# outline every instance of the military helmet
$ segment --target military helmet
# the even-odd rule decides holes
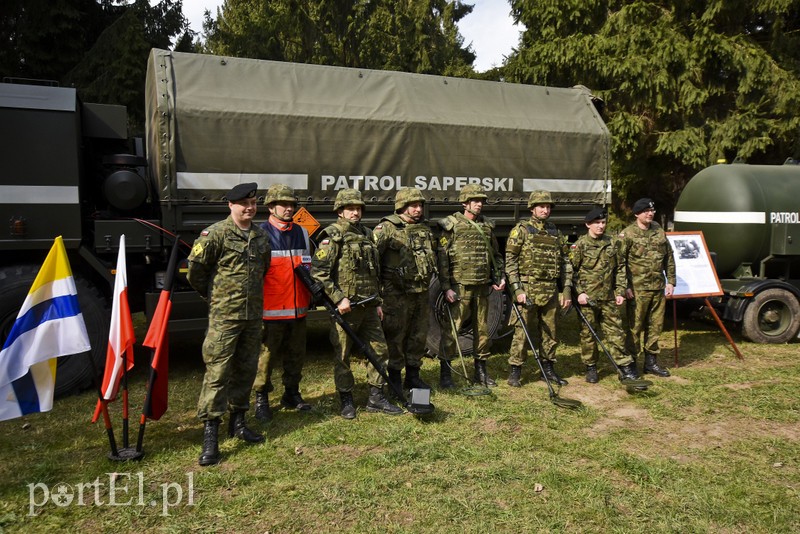
[[[265,197],[264,204],[267,205],[277,202],[287,202],[297,204],[297,199],[295,198],[293,189],[287,185],[281,184],[273,184],[268,189]]]
[[[485,200],[488,198],[480,185],[476,184],[468,184],[460,190],[459,198],[459,202],[465,203],[473,199],[477,199],[479,198]]]
[[[365,206],[360,191],[348,188],[349,189],[343,189],[337,194],[334,205],[333,211],[337,211],[342,208],[352,205]]]
[[[542,190],[535,190],[530,194],[528,202],[528,209],[532,208],[537,205],[542,204],[549,204],[552,206],[554,203],[550,192]]]
[[[420,190],[416,188],[404,188],[399,190],[395,198],[395,211],[397,212],[401,210],[409,204],[416,202],[424,202],[425,200]]]

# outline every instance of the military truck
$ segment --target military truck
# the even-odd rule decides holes
[[[4,339],[54,236],[63,235],[74,271],[98,369],[104,364],[109,300],[120,235],[126,235],[129,294],[133,310],[154,310],[174,234],[181,236],[183,258],[199,231],[228,214],[224,193],[237,183],[256,181],[262,193],[274,182],[293,186],[300,201],[321,227],[334,220],[333,199],[342,187],[361,189],[368,205],[364,221],[371,225],[393,210],[393,197],[401,187],[417,187],[426,196],[426,216],[430,221],[459,210],[458,191],[467,183],[479,183],[490,198],[484,212],[497,221],[499,236],[506,236],[517,219],[529,216],[525,201],[532,189],[549,189],[559,204],[552,218],[568,233],[576,233],[589,206],[610,202],[609,134],[589,89],[542,87],[424,75],[180,53],[154,49],[149,58],[146,83],[146,139],[128,139],[124,107],[81,103],[75,89],[25,84],[0,83],[0,215],[9,221],[9,233],[0,237],[0,328]],[[203,332],[208,314],[204,302],[180,278],[174,293],[171,332]],[[93,372],[86,355],[59,359],[57,391],[63,393],[88,385]],[[503,322],[499,293],[492,307],[493,331]],[[429,346],[438,347],[438,329],[433,329]]]
[[[690,180],[680,195],[674,217],[676,231],[702,231],[719,276],[724,295],[711,301],[722,318],[741,325],[743,334],[749,340],[762,343],[783,343],[797,337],[800,330],[800,203],[800,164],[790,159],[783,165],[751,165],[740,163],[716,165],[702,170]]]

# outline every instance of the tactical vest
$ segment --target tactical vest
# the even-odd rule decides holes
[[[341,246],[337,272],[338,286],[350,298],[357,296],[362,297],[370,296],[379,292],[379,256],[377,248],[370,238],[368,229],[365,234],[353,231],[348,231],[333,238]]]
[[[383,263],[382,276],[384,283],[397,287],[409,293],[418,293],[427,289],[431,278],[436,273],[436,257],[432,247],[432,231],[424,224],[406,224],[397,214],[383,218],[396,228],[399,235],[401,243],[391,242],[382,258]]]
[[[484,232],[483,236],[476,227],[468,221],[450,216],[454,222],[452,229],[452,240],[449,251],[449,258],[452,278],[458,283],[464,285],[480,285],[489,283],[491,276],[491,258],[492,252],[488,240],[492,230],[491,226],[485,222],[476,222]]]
[[[522,224],[525,232],[519,259],[520,279],[525,282],[532,280],[553,280],[558,279],[560,272],[560,247],[557,230],[554,225],[548,224],[541,230],[536,229],[532,224]]]

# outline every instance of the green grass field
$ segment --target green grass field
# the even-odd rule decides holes
[[[203,469],[197,465],[203,427],[194,415],[202,374],[198,342],[171,347],[170,408],[162,420],[148,423],[144,441],[145,456],[141,462],[110,462],[104,428],[89,423],[96,399],[92,392],[56,401],[54,411],[0,423],[0,530],[11,532],[352,532],[800,532],[800,367],[797,343],[777,346],[748,344],[733,334],[745,359],[740,362],[713,323],[680,323],[680,367],[673,368],[673,331],[663,333],[661,363],[668,363],[674,375],[643,393],[629,394],[620,384],[607,361],[601,361],[601,383],[586,385],[579,359],[574,317],[565,319],[557,369],[571,382],[560,393],[585,404],[576,412],[553,406],[531,363],[525,366],[520,390],[507,387],[506,341],[500,341],[488,367],[500,384],[492,396],[473,397],[461,394],[434,392],[435,414],[422,420],[409,414],[393,417],[359,411],[355,422],[339,418],[326,331],[315,328],[309,339],[310,354],[301,390],[314,407],[313,413],[277,411],[270,425],[251,424],[266,433],[268,442],[253,447],[229,438],[221,442],[223,463]],[[130,384],[134,441],[144,390],[147,354],[141,352]],[[367,393],[363,369],[356,367],[356,403],[363,407]],[[422,377],[435,385],[439,366],[426,359]],[[117,437],[121,441],[120,406],[111,405]],[[271,401],[275,409],[281,387]]]

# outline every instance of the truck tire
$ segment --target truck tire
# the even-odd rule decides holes
[[[442,331],[449,333],[451,328],[446,308],[446,303],[438,279],[434,278],[429,287],[430,318],[427,340],[427,348],[429,353],[439,355],[442,350]],[[506,305],[505,292],[492,291],[489,297],[488,328],[490,338],[494,339],[503,327],[508,316],[505,312]],[[471,321],[468,321],[459,333],[458,343],[464,356],[471,355],[473,351],[473,339]]]
[[[92,348],[90,352],[61,357],[57,361],[55,392],[56,398],[80,392],[92,385],[94,372],[88,357],[91,355],[99,372],[104,367],[108,335],[110,315],[107,302],[96,288],[79,276],[75,276],[79,303],[84,319]],[[15,321],[21,305],[24,301],[39,270],[39,265],[20,265],[0,269],[0,337],[4,343]]]
[[[742,323],[742,329],[744,337],[754,342],[761,343],[785,343],[796,337],[800,326],[800,304],[795,296],[787,290],[774,288],[766,290],[756,295],[745,310]]]

